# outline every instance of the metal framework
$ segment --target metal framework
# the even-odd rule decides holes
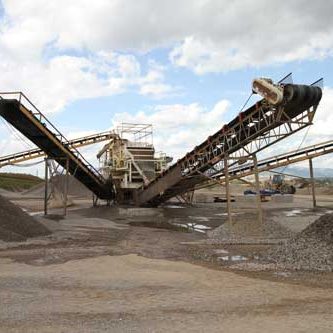
[[[262,106],[257,111],[249,115],[243,120],[219,134],[214,141],[208,142],[206,146],[196,153],[190,155],[182,164],[182,174],[188,176],[203,168],[208,176],[224,169],[224,159],[221,158],[228,152],[228,159],[236,161],[244,161],[252,155],[262,150],[311,124],[316,109],[316,105],[309,108],[293,119],[290,119],[283,108],[275,110],[268,110]]]
[[[37,147],[36,149],[32,149],[21,152],[16,153],[7,155],[0,157],[0,168],[5,167],[3,166],[13,165],[30,160],[43,157],[45,156],[45,152]],[[109,140],[114,137],[115,134],[110,131],[108,132],[103,132],[87,136],[74,139],[69,141],[69,148],[77,148]]]
[[[51,198],[60,200],[63,204],[63,215],[66,216],[67,212],[68,195],[69,171],[68,166],[69,168],[69,162],[68,158],[64,158],[66,165],[66,167],[59,171],[59,164],[55,163],[55,161],[49,158],[45,158],[45,179],[44,202],[44,215],[48,215],[48,203]],[[55,182],[55,178],[64,174],[65,173],[64,183],[64,187],[58,186],[60,185]]]
[[[237,163],[245,161],[261,150],[312,124],[312,121],[321,97],[321,89],[318,87],[298,85],[286,85],[286,93],[289,99],[285,102],[277,106],[270,105],[263,99],[239,115],[220,130],[186,155],[143,189],[138,195],[137,205],[149,204],[154,206],[191,189],[197,184],[205,181],[206,176],[211,176],[225,169],[224,162],[228,161],[228,170]]]
[[[122,139],[126,138],[131,140],[133,142],[150,145],[154,144],[153,143],[153,129],[152,124],[127,123],[121,123],[117,128],[117,132],[120,136]],[[129,138],[126,136],[130,136]]]
[[[333,153],[333,140],[313,145],[308,146],[303,148],[260,160],[257,164],[259,173],[276,169],[277,168],[304,161],[308,160],[328,154]],[[254,163],[250,162],[243,165],[239,165],[235,166],[229,170],[229,180],[240,179],[254,174],[255,170]],[[218,183],[223,184],[225,181],[224,172],[220,172],[215,174],[210,177],[213,180],[195,186],[195,190],[208,187],[214,185],[218,180]]]
[[[256,153],[300,130],[311,124],[322,94],[321,89],[315,86],[287,84],[283,86],[283,101],[277,105],[271,105],[264,98],[240,114],[217,132],[187,154],[149,183],[144,185],[135,195],[136,204],[156,206],[172,197],[178,196],[187,192],[210,177],[227,173],[232,177],[232,171],[235,166],[254,158]],[[113,185],[112,180],[106,180],[78,151],[47,119],[29,100],[23,93],[0,93],[0,114],[23,134],[33,142],[51,158],[55,160],[84,184],[99,198],[110,200],[114,198]],[[119,130],[123,134],[133,134],[136,141],[145,139],[145,144],[152,134],[151,125],[133,124],[123,123]]]
[[[101,199],[112,199],[114,196],[111,180],[106,180],[93,165],[89,163],[75,147],[70,147],[70,142],[42,113],[22,92],[5,92],[0,94],[0,115],[42,150],[51,158],[55,160],[66,169],[67,159],[69,172],[73,175]]]

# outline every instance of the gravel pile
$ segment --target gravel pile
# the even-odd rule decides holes
[[[43,225],[34,219],[8,200],[1,196],[0,197],[0,240],[7,241],[23,241],[30,237],[34,237],[39,236],[50,234],[50,231]]]
[[[72,196],[90,198],[92,197],[92,192],[88,189],[81,183],[75,178],[71,175],[69,175],[68,184],[68,195]],[[45,186],[44,182],[43,182],[22,193],[23,196],[30,197],[43,198],[44,196]],[[64,175],[57,175],[52,177],[51,181],[56,187],[59,191],[63,192],[65,187],[65,181],[66,179]]]
[[[256,214],[248,213],[245,218],[243,217],[236,219],[234,219],[231,228],[227,222],[207,233],[209,238],[208,242],[211,243],[239,244],[243,243],[248,244],[252,243],[257,244],[263,244],[280,243],[282,240],[291,238],[294,234],[294,233],[277,222],[270,219],[268,219],[261,225],[257,222],[257,218]]]
[[[333,272],[333,214],[327,214],[322,216],[301,232],[283,244],[271,249],[267,256],[264,259],[280,264],[284,265],[287,269],[324,271]]]

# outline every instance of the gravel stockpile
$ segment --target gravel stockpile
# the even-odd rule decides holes
[[[247,214],[246,218],[243,217],[238,219],[234,219],[231,229],[227,222],[207,233],[209,238],[208,242],[211,243],[229,243],[227,244],[236,243],[274,243],[279,242],[284,239],[288,239],[294,235],[291,231],[278,223],[278,222],[268,219],[261,225],[257,221],[257,216],[254,214]]]
[[[88,189],[81,183],[77,179],[70,175],[69,174],[68,185],[68,195],[72,196],[90,198],[92,197],[92,192]],[[44,198],[45,186],[44,182],[43,182],[22,193],[24,196],[29,197]],[[57,189],[61,192],[63,192],[65,187],[65,176],[61,175],[57,175],[52,177],[51,181]]]
[[[7,241],[23,241],[30,237],[40,236],[50,234],[50,232],[45,226],[38,222],[4,197],[0,196],[0,240]]]
[[[285,265],[286,269],[325,271],[333,272],[333,214],[327,214],[322,216],[297,235],[293,237],[285,243],[271,250],[265,258],[270,261]]]

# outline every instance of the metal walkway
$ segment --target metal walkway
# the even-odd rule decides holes
[[[267,147],[312,124],[313,118],[322,95],[321,89],[317,86],[286,84],[283,88],[283,102],[277,106],[273,106],[263,99],[240,114],[221,129],[187,154],[141,190],[137,196],[137,205],[145,205],[156,206],[175,196],[185,193],[196,185],[205,181],[212,175],[222,171],[226,165],[230,168]]]
[[[68,171],[94,193],[98,198],[108,200],[113,199],[114,195],[113,188],[111,180],[106,180],[79,152],[47,119],[33,104],[23,93],[19,92],[13,93],[0,93],[0,115],[20,132],[34,143],[38,147],[50,158],[54,159],[58,163],[64,168],[68,167]]]
[[[38,158],[44,157],[45,155],[44,151],[38,148],[32,149],[21,152],[16,153],[3,156],[0,157],[0,168],[5,166],[18,164],[26,161]],[[68,141],[70,149],[77,148],[101,142],[110,140],[114,137],[114,133],[110,131],[108,132],[103,132],[70,140]]]

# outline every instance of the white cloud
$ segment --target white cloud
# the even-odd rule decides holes
[[[125,112],[116,114],[112,120],[114,128],[122,122],[137,123],[152,124],[154,129],[154,143],[156,151],[163,151],[177,159],[183,156],[187,151],[191,150],[213,133],[223,126],[225,122],[225,116],[229,108],[229,101],[223,100],[217,103],[210,111],[197,103],[186,104],[158,105],[148,112],[141,111],[133,115]]]
[[[144,111],[140,111],[135,114],[123,113],[117,113],[112,120],[112,127],[114,128],[122,122],[135,123],[145,123],[153,124],[154,128],[154,143],[156,151],[163,151],[177,159],[181,157],[219,129],[228,121],[227,115],[230,110],[230,103],[226,100],[220,100],[210,110],[197,103],[185,104],[158,105],[149,110]],[[305,138],[306,129],[266,149],[258,155],[259,159],[266,157],[288,152],[288,151],[297,149],[302,142],[302,147],[333,139],[331,127],[333,123],[333,116],[331,111],[333,108],[333,89],[325,86],[322,100],[317,110],[314,120],[314,125],[311,126]],[[0,156],[16,151],[21,151],[29,148],[18,139],[13,134],[0,141]],[[97,151],[104,143],[87,147],[82,149],[83,154],[86,159],[97,166],[96,155]],[[321,158],[315,159],[315,163],[316,167],[326,167],[331,168],[333,164],[333,156],[327,155]],[[84,131],[75,131],[67,130],[65,133],[69,139],[92,134],[98,132],[96,130]],[[9,167],[4,171],[25,171],[25,169]],[[301,166],[307,166],[309,162],[305,161],[297,164]],[[27,169],[34,174],[37,167],[33,167]],[[4,124],[0,130],[7,131]],[[42,174],[42,167],[39,167],[39,174]]]
[[[4,49],[15,58],[36,58],[44,51],[46,46],[50,44],[57,50],[89,50],[94,53],[101,51],[147,51],[159,47],[173,47],[170,58],[175,65],[186,67],[200,74],[219,71],[227,71],[240,68],[312,58],[317,59],[332,55],[333,45],[333,24],[330,16],[333,11],[333,2],[325,0],[310,1],[304,0],[292,0],[287,3],[276,0],[246,0],[240,1],[218,0],[171,0],[167,1],[145,0],[136,1],[126,0],[73,0],[69,2],[64,0],[51,1],[37,0],[4,0],[5,18],[1,25],[0,49]]]
[[[202,8],[201,25],[194,25],[187,35],[182,38],[178,45],[174,47],[170,54],[171,61],[176,65],[188,68],[199,74],[203,74],[211,72],[225,72],[236,69],[282,63],[307,59],[320,59],[333,55],[333,25],[329,14],[333,9],[333,3],[322,0],[310,3],[303,0],[296,0],[285,3],[278,1],[255,1],[247,0],[245,1],[207,1]]]
[[[64,0],[46,2],[42,0],[4,0],[3,5],[5,14],[0,22],[1,90],[23,90],[45,111],[58,111],[71,101],[83,98],[106,96],[132,91],[157,99],[179,94],[180,89],[167,83],[164,75],[165,69],[151,61],[144,73],[137,58],[128,52],[143,52],[161,47],[171,48],[170,59],[174,65],[188,68],[199,74],[242,68],[309,58],[322,58],[333,54],[333,25],[330,14],[333,9],[333,2],[321,0],[310,3],[304,0],[295,0],[286,4],[276,0],[268,2],[264,0],[251,1],[203,0],[163,1],[143,0],[139,2],[126,0],[74,0],[69,2]]]
[[[170,52],[170,59],[173,64],[182,67],[186,67],[192,70],[199,75],[211,72],[226,72],[237,69],[274,64],[279,64],[298,60],[311,59],[320,59],[333,55],[333,27],[328,34],[323,33],[313,34],[307,42],[299,45],[294,45],[291,36],[286,37],[292,46],[288,49],[279,49],[280,44],[274,45],[275,40],[270,40],[270,34],[285,33],[282,31],[268,29],[266,36],[260,36],[261,40],[249,38],[248,42],[236,38],[230,41],[214,41],[209,38],[187,37]],[[307,36],[299,34],[295,39],[300,38],[304,39]],[[286,35],[289,32],[285,31]]]
[[[0,132],[8,133],[6,137],[0,139],[0,156],[4,156],[12,154],[15,152],[21,152],[32,149],[37,148],[33,143],[25,139],[23,135],[21,134],[4,121],[0,123]],[[29,173],[43,177],[44,175],[44,166],[43,159],[39,158],[40,159],[27,160],[27,161],[16,165],[4,167],[0,169],[1,172],[10,172]],[[98,169],[98,161],[96,156],[98,152],[106,142],[100,142],[94,144],[77,148],[85,159]],[[65,137],[69,140],[91,135],[98,133],[100,131],[91,129],[93,130],[86,131],[68,130],[64,132]]]
[[[293,0],[288,2],[259,0],[230,1],[226,0],[159,0],[96,0],[92,2],[87,0],[57,1],[31,0],[2,0],[5,15],[0,24],[0,90],[23,90],[43,112],[56,112],[72,101],[79,99],[113,95],[131,91],[154,98],[161,98],[179,93],[180,89],[169,85],[165,77],[166,68],[149,61],[145,69],[140,65],[138,54],[161,47],[170,49],[170,60],[176,66],[185,67],[199,74],[214,72],[224,72],[236,69],[273,64],[305,59],[319,59],[332,56],[333,40],[332,1],[320,0],[310,2],[305,0]],[[157,148],[179,157],[221,126],[228,106],[228,101],[220,101],[210,111],[198,104],[159,105],[151,110],[133,115],[123,113],[116,116],[113,121],[153,123],[155,127],[155,141]],[[327,87],[312,128],[304,145],[332,138],[330,124],[332,124],[333,90]],[[282,148],[296,148],[302,137],[301,133],[282,143]],[[1,143],[0,149],[16,151],[15,141]],[[275,145],[272,153],[279,152]]]
[[[144,123],[154,124],[154,139],[155,149],[164,151],[177,159],[181,157],[219,129],[229,120],[226,116],[230,108],[230,103],[226,100],[222,100],[218,102],[209,110],[197,103],[188,104],[158,105],[151,110],[145,112],[141,111],[133,115],[126,113],[119,113],[114,116],[112,120],[114,128],[121,122]],[[333,108],[333,89],[325,86],[322,100],[319,105],[314,120],[314,124],[309,128],[303,130],[262,151],[258,156],[260,159],[265,157],[278,155],[293,150],[310,145],[333,139],[333,135],[331,127],[333,123],[333,116],[331,111]],[[318,159],[318,167],[332,167],[333,163],[333,157],[326,155],[325,158]],[[307,166],[307,160],[302,164]]]
[[[323,90],[323,94],[322,99],[318,107],[314,120],[314,124],[309,132],[311,137],[316,138],[316,137],[321,138],[325,137],[333,140],[333,132],[332,128],[333,120],[333,112],[332,114],[333,106],[333,88],[325,87]]]
[[[142,73],[140,64],[134,56],[114,53],[99,52],[93,56],[85,57],[64,55],[51,58],[48,62],[28,61],[20,63],[8,56],[3,58],[0,64],[1,77],[0,82],[2,90],[13,91],[22,91],[45,113],[55,112],[63,109],[66,104],[79,99],[106,96],[132,91],[155,98],[160,98],[169,94],[174,94],[176,90],[165,82],[163,68],[150,65],[146,73]]]

